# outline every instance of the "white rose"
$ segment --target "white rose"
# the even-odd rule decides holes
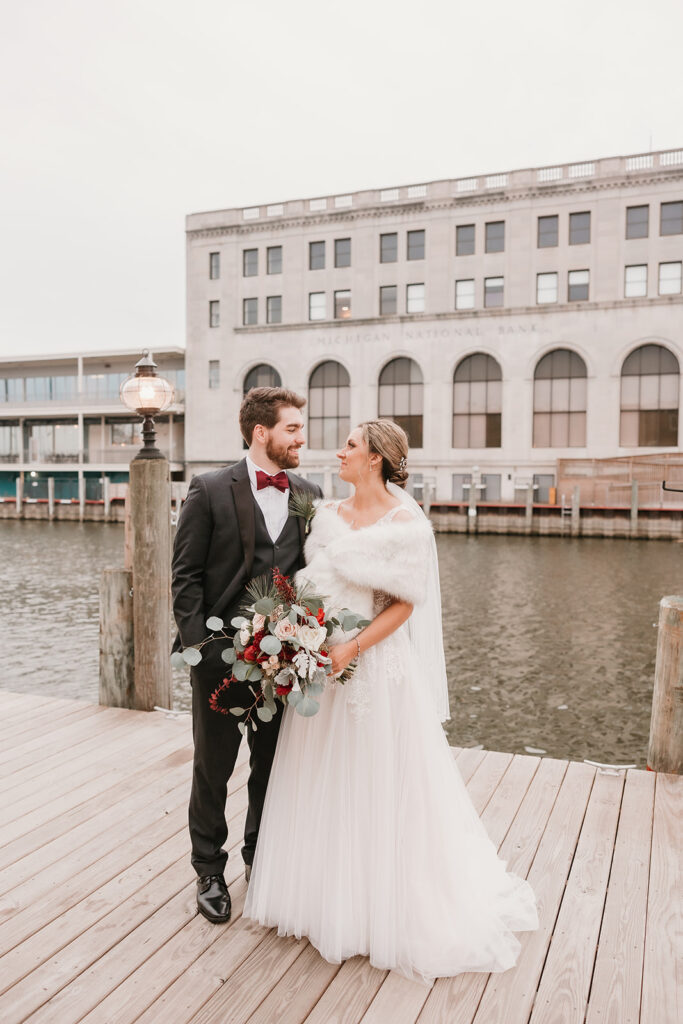
[[[253,628],[254,632],[258,632],[264,629],[265,623],[266,621],[265,616],[259,613],[255,613],[253,619]]]
[[[279,666],[279,658],[275,655],[271,655],[268,659],[268,664],[273,668]]]
[[[296,633],[296,626],[287,618],[286,618],[279,621],[275,627],[274,634],[281,641],[285,641],[294,637]]]
[[[240,628],[239,638],[242,645],[246,647],[248,645],[251,638],[251,634],[247,626]]]
[[[304,647],[312,651],[318,651],[327,635],[326,628],[319,626],[313,626],[306,624],[297,627],[297,635]]]

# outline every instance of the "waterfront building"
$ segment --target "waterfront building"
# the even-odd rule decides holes
[[[28,356],[0,359],[0,498],[9,503],[16,499],[19,480],[20,500],[26,504],[50,501],[58,505],[78,505],[81,510],[86,503],[106,504],[124,499],[130,459],[141,446],[140,421],[120,402],[119,384],[131,374],[141,354],[138,350],[51,356]],[[175,387],[174,403],[157,421],[158,444],[170,460],[172,479],[184,479],[184,349],[170,348],[154,354],[159,373],[168,378]]]
[[[557,485],[558,460],[587,460],[677,452],[683,440],[680,411],[683,346],[683,150],[620,157],[192,214],[187,219],[187,476],[239,459],[244,451],[237,424],[242,393],[255,384],[282,384],[306,396],[307,447],[302,458],[302,472],[334,493],[334,454],[353,423],[388,415],[404,426],[411,439],[410,469],[418,497],[427,482],[434,500],[467,502],[471,483],[479,501],[512,502],[532,484],[537,502],[560,501]]]

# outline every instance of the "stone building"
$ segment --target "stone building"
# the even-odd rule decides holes
[[[243,392],[254,384],[281,383],[307,396],[307,443],[302,471],[334,493],[334,454],[352,425],[377,415],[391,416],[406,427],[411,439],[410,467],[417,492],[427,481],[436,500],[466,500],[473,473],[480,500],[511,501],[533,481],[538,502],[554,500],[558,459],[590,459],[676,451],[682,441],[680,367],[683,354],[683,150],[613,158],[195,214],[187,217],[187,414],[185,444],[188,476],[242,457],[237,415]]]

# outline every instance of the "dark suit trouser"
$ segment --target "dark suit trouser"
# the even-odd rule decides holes
[[[233,771],[242,738],[236,716],[213,711],[209,705],[209,697],[221,680],[221,663],[214,650],[200,667],[192,669],[192,703],[194,750],[193,778],[189,807],[189,825],[192,848],[191,861],[198,875],[222,874],[229,855],[224,848],[228,835],[225,811],[228,781]],[[250,865],[253,861],[269,776],[275,751],[282,714],[278,701],[278,712],[270,724],[257,721],[257,733],[249,729],[248,738],[250,749],[250,773],[248,781],[248,806],[242,851],[243,860]],[[230,688],[229,705],[247,707],[251,705],[253,697],[247,688],[233,683]]]

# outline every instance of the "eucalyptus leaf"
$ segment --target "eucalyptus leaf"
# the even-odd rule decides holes
[[[262,615],[268,615],[273,611],[275,604],[273,600],[268,597],[264,597],[255,602],[254,607],[256,612]]]
[[[260,649],[265,653],[271,656],[279,654],[282,649],[282,644],[274,635],[265,635],[260,643]]]
[[[288,704],[294,706],[295,708],[303,701],[304,697],[303,693],[300,691],[291,691],[287,696],[287,700]]]
[[[260,721],[267,723],[271,721],[273,717],[273,713],[267,706],[262,706],[257,709],[257,715]]]
[[[245,734],[246,728],[244,722],[241,721],[236,724],[238,724],[238,728],[243,737]]]
[[[371,620],[363,618],[358,621],[357,625],[359,629],[363,629],[371,625]]]
[[[249,620],[242,616],[237,616],[231,620],[231,625],[237,629],[241,629],[245,625],[247,625]]]
[[[252,719],[251,721],[251,725],[253,732],[256,732],[257,730],[257,726],[255,720]]]
[[[302,700],[295,705],[295,709],[297,713],[305,717],[310,717],[316,714],[319,710],[320,704],[312,698],[305,695]]]
[[[296,625],[298,621],[298,616],[296,612],[292,609],[287,615],[287,619],[294,625]]]
[[[219,617],[215,616],[210,616],[206,621],[206,627],[212,632],[218,631],[223,629],[224,624],[224,620]]]
[[[231,665],[235,663],[236,659],[236,654],[234,648],[230,647],[224,649],[221,653],[221,657],[223,661],[227,664]]]
[[[249,664],[242,660],[234,662],[233,670],[233,674],[236,679],[240,681],[246,680]]]
[[[319,696],[323,691],[324,687],[321,683],[317,682],[309,682],[306,687],[307,695],[314,696]]]
[[[335,620],[329,620],[326,626],[327,636],[330,637],[336,628],[336,624]]]
[[[182,652],[182,656],[185,663],[192,666],[199,664],[202,660],[202,654],[196,647],[188,647]]]
[[[247,679],[256,681],[260,681],[263,677],[263,673],[261,668],[257,663],[252,663],[249,667],[247,674]]]
[[[170,661],[173,668],[177,669],[186,667],[187,663],[181,651],[174,651],[171,655]]]
[[[229,709],[231,714],[236,715],[234,716],[239,716],[245,713],[245,709],[241,707],[233,707]]]
[[[294,604],[290,607],[294,611],[299,615],[306,618],[307,613],[305,609],[299,605]]]

